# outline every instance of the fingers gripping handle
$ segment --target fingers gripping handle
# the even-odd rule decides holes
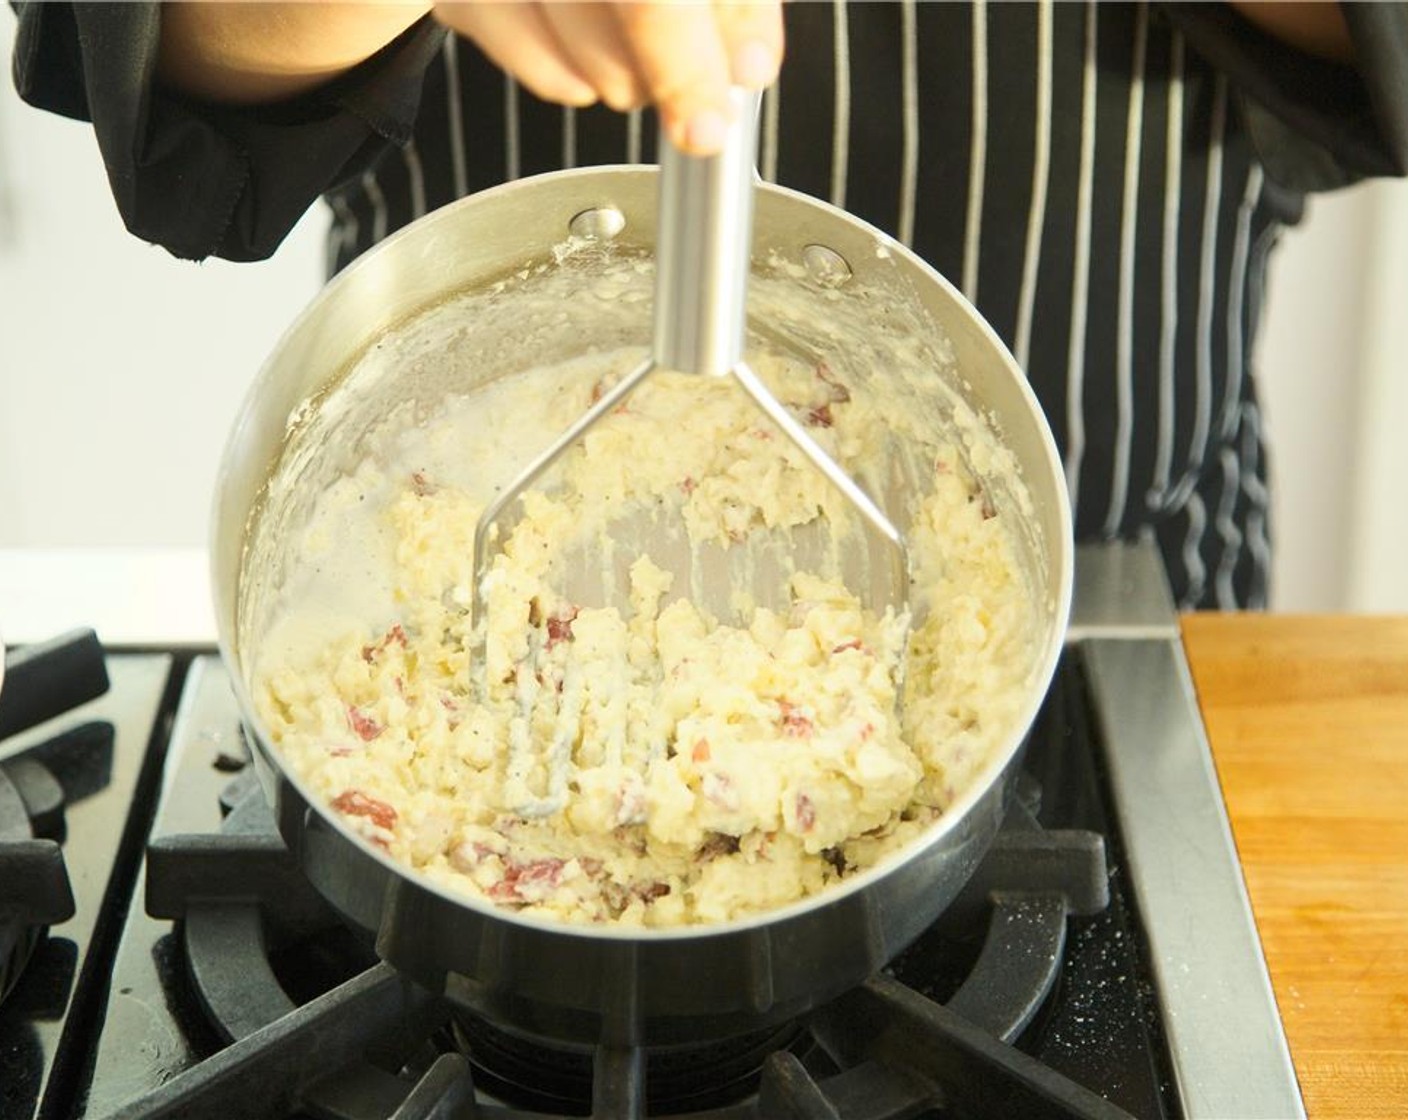
[[[680,154],[662,133],[659,142],[661,169],[657,246],[657,270],[653,334],[653,359],[662,369],[724,377],[742,360],[746,321],[746,298],[751,248],[759,95],[736,87],[729,92],[735,114],[724,149],[717,156],[697,157]]]

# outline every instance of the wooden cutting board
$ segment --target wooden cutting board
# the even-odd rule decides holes
[[[1310,1118],[1408,1118],[1408,618],[1204,614],[1184,618],[1184,638],[1273,984]]]

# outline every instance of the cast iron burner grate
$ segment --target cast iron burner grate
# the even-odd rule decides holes
[[[74,915],[74,901],[60,845],[64,834],[65,790],[53,772],[48,757],[59,744],[57,740],[7,759],[0,767],[0,1003],[10,993],[48,926],[68,919]],[[102,651],[92,631],[82,631],[8,653],[5,660],[5,686],[0,701],[0,741],[33,727],[104,693],[108,684]]]
[[[772,1054],[789,1050],[808,1062],[816,1046],[803,1024],[795,1022],[734,1038],[697,1045],[650,1049],[645,1056],[648,1115],[673,1116],[716,1109],[755,1093],[765,1063]],[[453,1035],[457,1050],[467,1057],[475,1086],[491,1099],[515,1102],[549,1114],[583,1115],[592,1098],[595,1056],[592,1050],[551,1047],[513,1035],[480,1017],[466,1014],[453,1017]]]
[[[650,1052],[624,1049],[548,1049],[465,1014],[407,980],[352,937],[307,883],[275,833],[269,810],[246,778],[225,799],[234,805],[220,833],[159,838],[149,846],[147,907],[152,916],[180,920],[188,973],[196,997],[225,1046],[163,1085],[117,1110],[115,1117],[147,1120],[206,1115],[227,1118],[309,1115],[336,1120],[457,1116],[504,1120],[583,1116],[614,1120],[670,1115],[698,1120],[772,1120],[780,1117],[885,1120],[926,1117],[1127,1118],[1129,1114],[1009,1044],[1034,1018],[1060,973],[1068,915],[1099,913],[1109,901],[1103,841],[1093,832],[1037,828],[1028,786],[977,874],[949,912],[961,924],[988,910],[987,937],[976,939],[940,1003],[888,974],[877,977],[795,1024],[723,1043]],[[895,965],[904,976],[908,956],[955,956],[937,926]],[[325,952],[330,939],[343,944],[340,955]]]
[[[60,847],[54,838],[35,831],[37,822],[28,805],[37,791],[58,787],[51,775],[38,762],[27,760],[0,767],[0,1001],[4,1000],[18,980],[46,926],[73,916],[73,899]]]

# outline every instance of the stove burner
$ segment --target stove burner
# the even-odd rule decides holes
[[[0,763],[0,1002],[10,993],[48,925],[72,918],[75,904],[59,845],[64,833],[65,790],[35,750]],[[6,653],[5,687],[0,709],[0,739],[8,738],[106,692],[107,680],[102,650],[95,636],[89,631],[64,636],[51,642]]]
[[[8,738],[104,694],[109,686],[104,652],[94,632],[81,630],[62,635],[48,642],[27,646],[5,653],[4,689],[0,699],[0,740]]]
[[[73,916],[73,899],[59,846],[51,839],[35,839],[31,816],[21,789],[5,767],[0,767],[0,1002],[10,993],[46,926]],[[35,769],[52,783],[45,770]],[[44,785],[36,778],[27,785]]]
[[[457,1010],[394,972],[345,929],[303,878],[279,840],[263,798],[243,783],[225,794],[235,804],[219,834],[163,837],[148,847],[148,912],[181,921],[187,968],[198,999],[227,1045],[113,1115],[112,1120],[203,1115],[270,1117],[306,1110],[331,1120],[449,1115],[449,1108],[479,1101],[496,1120],[580,1116],[617,1120],[689,1114],[695,1120],[761,1120],[784,1116],[877,1120],[962,1115],[977,1101],[1005,1116],[1128,1118],[1128,1114],[1000,1040],[1019,1036],[1055,983],[1069,913],[1095,913],[1108,902],[1103,844],[1094,833],[1039,830],[1028,805],[1019,803],[986,862],[950,912],[961,925],[991,911],[988,936],[976,942],[971,973],[956,977],[945,1007],[889,975],[877,977],[798,1023],[706,1047],[654,1050],[545,1048]],[[894,965],[901,977],[922,956],[952,957],[955,940],[936,926]],[[336,962],[309,953],[335,935],[346,950]],[[291,978],[306,978],[319,971],[326,988],[294,995]]]
[[[792,1023],[721,1042],[647,1050],[644,1076],[647,1115],[669,1116],[720,1108],[755,1094],[768,1057],[789,1051],[805,1062],[817,1048],[801,1023]],[[553,1115],[586,1115],[592,1099],[596,1056],[592,1048],[549,1047],[517,1036],[473,1015],[455,1015],[453,1033],[457,1048],[467,1057],[475,1086],[492,1098]]]

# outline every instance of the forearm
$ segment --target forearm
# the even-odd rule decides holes
[[[163,86],[202,100],[228,104],[262,104],[295,97],[335,78],[378,52],[431,9],[428,3],[260,3],[181,0],[163,4],[157,75]]]
[[[1305,53],[1337,62],[1350,63],[1354,61],[1353,46],[1340,4],[1336,2],[1313,2],[1309,0],[1230,0],[1230,4],[1242,17],[1262,31]]]

